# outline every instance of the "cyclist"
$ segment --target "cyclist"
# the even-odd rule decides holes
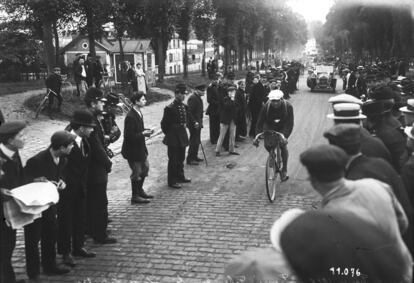
[[[281,138],[279,139],[279,143],[281,151],[282,164],[281,177],[282,181],[286,181],[289,177],[287,174],[288,156],[288,151],[287,147],[288,139],[293,129],[294,121],[293,106],[283,98],[284,94],[281,90],[272,90],[268,96],[268,100],[261,109],[256,126],[256,132],[260,133],[267,130],[272,130],[281,133]],[[275,148],[274,136],[265,134],[265,138],[264,141],[265,147],[269,152]]]
[[[52,107],[54,101],[54,97],[56,96],[58,100],[58,110],[60,113],[63,99],[63,98],[60,92],[61,92],[62,79],[60,74],[62,70],[58,67],[54,67],[53,72],[53,73],[48,76],[45,83],[46,83],[47,90],[48,94],[50,90],[53,91],[49,96],[49,103],[48,107],[50,112]]]

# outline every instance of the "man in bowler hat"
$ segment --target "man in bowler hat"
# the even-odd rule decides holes
[[[30,279],[37,280],[40,274],[40,258],[44,273],[51,275],[56,275],[68,273],[70,269],[57,265],[56,261],[57,223],[57,216],[56,205],[51,205],[48,209],[42,212],[42,217],[37,219],[32,223],[24,226],[26,261],[26,266],[27,274]],[[27,182],[46,181],[55,182],[58,190],[65,189],[66,184],[62,179],[62,175],[63,169],[66,164],[66,156],[71,153],[76,136],[66,131],[59,131],[52,134],[50,146],[37,154],[28,160],[24,169]],[[41,240],[41,258],[38,245]]]
[[[192,118],[188,113],[188,106],[183,103],[186,94],[188,93],[186,85],[179,83],[175,89],[175,98],[173,102],[164,108],[164,113],[161,122],[161,129],[165,135],[163,142],[168,148],[168,186],[175,189],[182,189],[180,183],[187,183],[191,182],[191,179],[187,179],[184,174],[185,148],[189,145],[189,141],[186,129],[190,122],[196,125]]]
[[[3,212],[3,203],[11,199],[11,190],[24,184],[24,172],[19,153],[19,150],[24,147],[25,139],[25,130],[26,124],[21,121],[13,121],[11,122],[6,122],[0,126],[0,212],[0,282],[8,282],[12,283],[16,282],[16,279],[11,260],[16,242],[16,230],[11,228],[6,222]]]
[[[76,136],[73,148],[67,158],[67,163],[63,171],[63,178],[66,184],[66,188],[60,192],[60,199],[57,206],[58,222],[58,253],[63,255],[63,263],[72,267],[76,265],[72,255],[80,257],[95,257],[97,254],[87,251],[84,247],[86,213],[85,208],[87,179],[91,153],[90,146],[87,139],[93,131],[96,125],[92,114],[86,110],[76,110],[73,114],[70,124],[66,129],[72,134]]]
[[[206,111],[206,115],[209,115],[209,122],[210,140],[211,144],[216,144],[219,136],[220,130],[220,108],[222,104],[224,97],[221,92],[220,81],[220,74],[214,74],[213,76],[214,78],[211,83],[207,88],[207,98],[208,106]]]
[[[201,141],[201,130],[203,127],[203,102],[202,97],[204,94],[206,89],[206,85],[197,85],[195,89],[194,93],[190,95],[187,102],[189,111],[193,118],[195,123],[190,123],[189,126],[190,136],[188,153],[187,158],[187,164],[192,165],[198,165],[198,163],[204,160],[198,157],[198,152]]]

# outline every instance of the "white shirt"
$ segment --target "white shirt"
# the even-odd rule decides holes
[[[143,118],[143,116],[140,110],[139,110],[134,107],[132,108],[138,113],[141,118]]]
[[[14,154],[16,153],[15,151],[11,150],[8,148],[2,143],[0,145],[0,150],[10,159],[12,159]]]
[[[81,75],[84,77],[86,77],[86,73],[85,66],[83,65],[81,65],[82,69]]]
[[[49,151],[55,164],[58,165],[60,160],[60,158],[59,157],[55,157],[52,153],[51,149],[50,151]]]

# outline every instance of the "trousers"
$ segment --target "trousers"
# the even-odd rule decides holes
[[[220,126],[220,134],[216,147],[216,152],[220,152],[221,150],[221,148],[225,139],[226,134],[229,130],[229,150],[230,152],[234,152],[235,144],[236,126],[234,121],[233,120],[229,123],[231,124],[225,124],[221,123]]]
[[[168,184],[171,185],[176,183],[180,180],[185,179],[184,172],[185,149],[185,147],[168,146]]]
[[[190,131],[189,150],[188,148],[187,162],[196,160],[198,157],[198,152],[201,140],[201,128],[198,129],[192,128],[191,127]]]
[[[220,116],[218,115],[210,115],[209,118],[209,125],[210,141],[212,144],[216,144],[220,133]]]
[[[16,279],[11,260],[16,243],[16,230],[12,229],[13,228],[7,226],[4,219],[0,219],[0,282],[15,282]],[[0,209],[4,209],[1,205]],[[2,211],[0,214],[3,216]]]
[[[107,181],[102,183],[89,183],[87,188],[86,207],[87,216],[88,222],[88,231],[94,240],[101,241],[105,240],[107,236],[108,212],[107,184]]]

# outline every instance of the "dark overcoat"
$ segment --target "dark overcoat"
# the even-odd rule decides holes
[[[188,106],[176,100],[174,100],[171,104],[165,107],[163,117],[161,121],[161,128],[165,136],[163,140],[163,143],[168,146],[177,147],[185,147],[189,145],[189,140],[186,128],[188,124],[191,117],[188,113]]]
[[[129,161],[133,161],[142,162],[146,160],[148,155],[148,151],[145,142],[145,137],[143,134],[144,129],[145,131],[143,118],[138,114],[136,110],[131,109],[126,116],[124,124],[124,138],[121,153],[123,157]]]

